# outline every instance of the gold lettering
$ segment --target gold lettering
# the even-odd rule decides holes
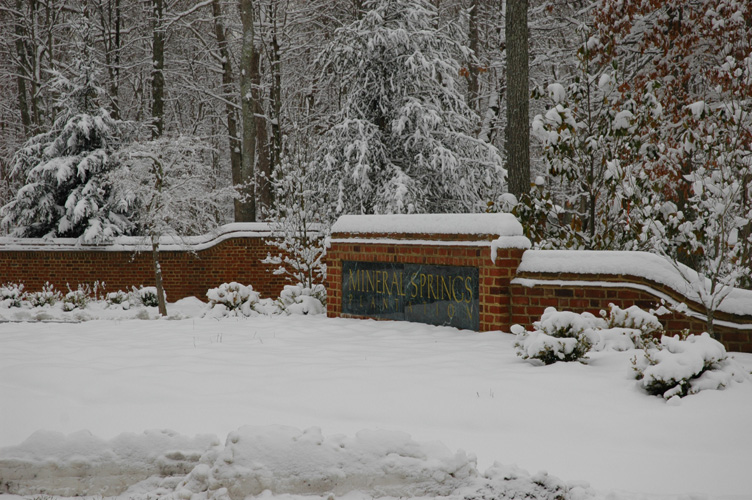
[[[391,284],[391,288],[396,289],[396,294],[399,295],[404,296],[404,291],[402,290],[401,281],[402,274],[400,272],[399,274],[399,278],[397,272],[395,272],[392,276]]]
[[[388,295],[392,295],[390,282],[388,278],[388,273],[387,271],[383,271],[383,281],[382,279],[383,284],[383,288],[384,292]]]
[[[376,293],[381,294],[383,293],[383,289],[381,286],[382,282],[381,277],[382,274],[381,271],[376,271],[374,272],[375,278],[375,282],[376,286],[375,289]]]
[[[349,279],[349,289],[351,290],[354,288],[356,292],[359,284],[359,277],[357,269],[354,274],[352,269],[348,269]]]
[[[373,277],[371,272],[367,271],[364,271],[366,275],[366,278],[369,285],[370,283],[370,291],[375,291],[374,277]],[[368,287],[363,291],[369,291]]]
[[[456,311],[455,312],[455,307],[453,303],[451,302],[450,301],[447,305],[447,314],[451,322]]]
[[[426,275],[422,273],[420,275],[420,296],[422,299],[423,295],[423,290],[426,284]]]
[[[459,277],[454,277],[452,281],[452,297],[455,302],[461,302],[462,298],[462,294],[461,293],[459,298],[455,290],[457,289],[456,284],[458,280],[462,283],[462,277],[457,276]]]
[[[469,294],[469,297],[465,299],[465,302],[469,303],[471,302],[473,298],[472,283],[472,277],[468,276],[465,280],[465,287]]]
[[[438,299],[433,289],[433,285],[434,277],[433,275],[428,275],[428,294],[427,296],[430,300],[432,293],[434,297],[434,298]]]
[[[396,296],[394,300],[395,302],[395,311],[398,311],[399,309],[399,298],[397,297]]]
[[[376,299],[372,297],[370,305],[372,309],[375,309],[376,307],[375,300]]]
[[[388,310],[389,308],[389,299],[386,297],[384,297],[382,303],[382,310]]]
[[[415,298],[418,294],[418,285],[415,281],[417,274],[413,274],[410,278],[410,283],[413,287],[413,291],[410,296],[412,297],[410,298]]]
[[[467,317],[470,319],[472,319],[472,313],[474,306],[473,304],[465,304],[466,314],[467,312]]]
[[[444,299],[448,299],[452,296],[449,292],[449,288],[445,279],[444,276],[440,276],[442,285],[441,292],[441,298]],[[450,281],[451,281],[451,276],[449,277]]]

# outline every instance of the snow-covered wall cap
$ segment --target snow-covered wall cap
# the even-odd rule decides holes
[[[111,241],[97,244],[86,244],[75,238],[22,238],[0,237],[0,251],[74,251],[85,250],[108,251],[142,251],[151,249],[149,241],[146,237],[126,236],[120,236]],[[267,238],[271,236],[271,226],[267,223],[232,223],[221,226],[206,234],[186,237],[172,236],[163,236],[160,240],[160,251],[174,251],[187,250],[196,251],[203,250],[230,238]]]
[[[455,234],[509,236],[523,236],[523,229],[521,224],[512,214],[504,213],[485,213],[483,214],[417,214],[377,215],[345,215],[340,217],[332,227],[332,233],[370,234]]]
[[[582,280],[588,275],[604,275],[631,276],[646,279],[666,286],[695,302],[701,302],[700,298],[709,286],[709,281],[701,277],[693,270],[681,264],[673,263],[661,256],[647,252],[629,251],[548,250],[529,250],[524,253],[517,273],[578,274]],[[715,310],[738,315],[752,315],[752,291],[735,288],[729,290],[727,296]]]

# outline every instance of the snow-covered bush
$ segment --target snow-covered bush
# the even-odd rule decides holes
[[[63,298],[63,311],[71,311],[75,309],[84,309],[92,299],[92,293],[91,288],[87,285],[79,285],[76,290],[71,290],[69,287],[69,291]]]
[[[130,305],[130,295],[120,290],[119,291],[107,293],[104,298],[106,303],[108,307],[119,307],[125,310],[129,309]]]
[[[323,285],[317,284],[311,288],[300,285],[289,285],[285,286],[281,293],[277,303],[281,312],[288,314],[322,314],[326,312],[326,290]]]
[[[7,283],[0,286],[0,306],[5,308],[16,307],[21,307],[25,297],[24,286],[23,284]]]
[[[225,283],[216,288],[208,290],[206,295],[209,300],[209,308],[213,311],[214,315],[225,312],[236,315],[250,316],[260,312],[256,310],[261,297],[258,292],[254,291],[251,285],[245,285],[235,282],[230,283]]]
[[[633,357],[632,362],[640,386],[650,394],[669,399],[675,396],[681,397],[709,389],[723,389],[733,381],[741,382],[744,376],[742,370],[729,358],[723,345],[709,336],[708,332],[697,335],[690,335],[685,338],[681,336],[662,336],[660,342],[645,349],[643,354]]]
[[[589,313],[579,314],[567,311],[558,311],[552,307],[548,307],[539,321],[534,323],[535,331],[527,331],[519,325],[514,325],[511,331],[518,336],[514,344],[517,355],[525,359],[533,359],[538,360],[547,365],[560,361],[585,361],[587,353],[593,345],[591,338],[593,329],[601,324],[601,320]]]
[[[643,349],[650,346],[654,346],[658,335],[663,331],[663,327],[655,314],[643,310],[636,306],[622,309],[611,302],[608,313],[601,309],[600,314],[605,322],[604,328],[597,331],[593,349],[599,351],[610,349],[621,351],[637,348]],[[659,309],[656,313],[661,313],[664,309]]]
[[[32,307],[40,307],[51,306],[62,300],[63,297],[61,292],[54,289],[54,286],[50,282],[46,282],[41,291],[28,293],[26,295],[26,299]]]
[[[150,286],[146,287],[142,286],[138,288],[133,287],[132,297],[141,304],[148,307],[158,307],[158,297],[156,287]]]

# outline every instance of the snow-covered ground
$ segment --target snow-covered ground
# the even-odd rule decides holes
[[[14,481],[28,485],[21,495],[118,495],[124,500],[170,495],[177,500],[240,499],[249,494],[288,500],[305,494],[354,498],[449,495],[458,498],[521,498],[532,491],[553,493],[566,482],[570,498],[718,500],[752,498],[752,382],[733,383],[723,391],[707,391],[670,402],[642,393],[632,375],[630,359],[636,352],[592,352],[588,365],[570,362],[536,367],[514,355],[513,334],[471,332],[412,323],[330,319],[320,315],[211,319],[199,317],[204,305],[195,300],[184,300],[169,307],[173,319],[143,320],[155,312],[98,310],[19,317],[0,309],[0,482]],[[752,370],[752,355],[732,353],[739,363]],[[46,322],[17,322],[32,317]]]

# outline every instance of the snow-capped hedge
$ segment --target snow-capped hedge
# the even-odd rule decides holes
[[[636,355],[632,360],[639,386],[651,394],[661,396],[666,400],[676,396],[682,397],[708,389],[712,390],[725,388],[733,381],[742,382],[745,376],[742,370],[727,354],[723,345],[709,336],[708,332],[700,335],[690,335],[685,338],[678,336],[662,336],[660,342],[646,347],[641,355]]]
[[[204,316],[218,318],[229,316],[239,316],[250,317],[260,315],[289,314],[321,314],[325,313],[326,290],[323,285],[317,284],[310,288],[299,285],[289,285],[285,286],[278,299],[261,298],[258,292],[254,291],[252,285],[245,285],[235,282],[221,284],[218,288],[210,289],[207,293],[209,304]]]

